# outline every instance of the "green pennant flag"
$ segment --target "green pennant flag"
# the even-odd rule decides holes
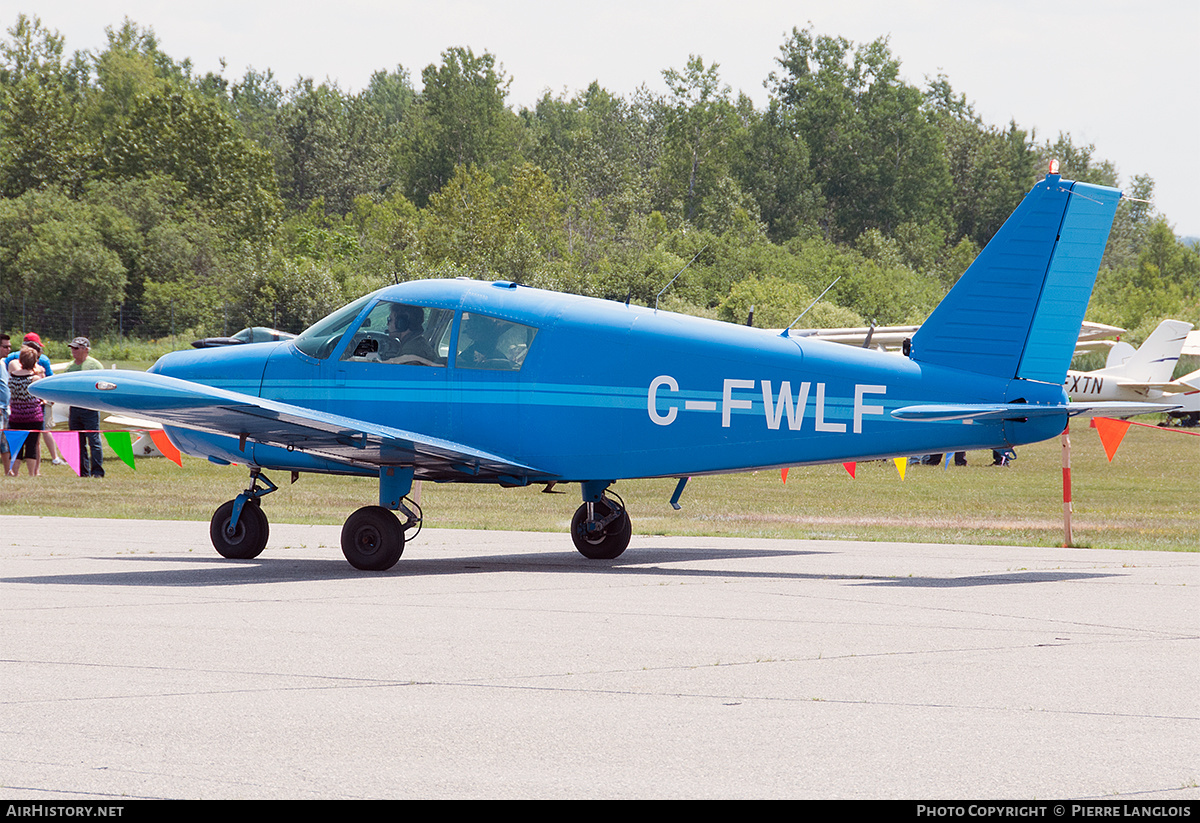
[[[129,431],[117,430],[115,431],[104,431],[103,434],[106,441],[112,450],[132,469],[136,469],[132,447],[132,441]]]

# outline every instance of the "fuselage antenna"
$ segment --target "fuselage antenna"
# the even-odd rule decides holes
[[[799,315],[792,322],[780,335],[786,338],[790,330],[811,308],[825,296],[828,292],[841,278],[839,275],[834,281],[830,283],[828,287]]]
[[[655,307],[655,312],[657,312],[658,308],[659,299],[675,281],[703,252],[707,247],[707,243],[701,250],[697,252],[689,262],[683,267],[677,273],[656,296]]]

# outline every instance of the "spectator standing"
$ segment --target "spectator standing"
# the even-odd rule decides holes
[[[43,428],[43,407],[40,400],[28,393],[31,384],[45,375],[38,361],[38,352],[32,346],[22,346],[17,360],[7,362],[10,393],[10,414],[9,425],[12,430],[23,430],[33,432],[41,432]],[[26,436],[9,473],[15,477],[19,469],[17,461],[25,463],[30,476],[38,476],[40,472],[40,452],[38,435]]]
[[[38,366],[42,371],[41,376],[53,376],[53,370],[49,359],[44,353],[44,347],[38,333],[30,332],[25,334],[22,345],[34,348],[38,355]],[[56,446],[50,432],[43,432],[42,436],[54,464],[59,466],[62,462],[58,455]],[[8,354],[5,360],[6,365],[18,359],[19,351]],[[47,422],[53,427],[52,415],[46,415],[43,426]],[[44,410],[48,412],[50,408],[48,404]]]
[[[7,358],[11,351],[11,336],[7,334],[0,334],[0,360],[3,364],[0,368],[0,459],[3,463],[5,474],[9,467],[7,439],[3,433],[8,427],[9,387],[8,383]]]
[[[71,405],[69,415],[69,428],[73,431],[79,431],[80,477],[104,478],[103,457],[99,427],[99,416],[98,411]],[[90,341],[85,337],[76,337],[69,346],[74,361],[66,367],[65,372],[103,369],[101,362],[90,355]]]

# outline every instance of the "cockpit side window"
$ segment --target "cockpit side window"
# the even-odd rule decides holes
[[[311,357],[322,359],[328,358],[336,348],[343,335],[372,297],[367,295],[339,309],[311,326],[297,337],[294,343],[297,349]]]
[[[371,362],[406,365],[446,366],[449,354],[438,345],[452,322],[453,312],[449,310],[381,300],[366,316],[353,334],[341,357],[342,361]]]
[[[510,371],[519,371],[524,363],[537,332],[537,328],[473,312],[464,312],[461,319],[455,363],[455,368]]]

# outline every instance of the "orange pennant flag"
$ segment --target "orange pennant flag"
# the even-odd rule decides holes
[[[788,469],[789,468],[785,467],[781,469],[781,477],[784,484],[787,482]]]
[[[1099,417],[1094,417],[1091,423],[1097,431],[1108,458],[1109,462],[1111,462],[1130,425],[1130,421]]]
[[[856,466],[856,462],[846,462],[842,464],[843,466],[852,478],[855,478]]]
[[[901,480],[904,480],[906,468],[908,461],[908,457],[898,457],[893,459],[900,475]]]
[[[151,430],[148,433],[152,441],[162,454],[177,465],[181,466],[181,453],[169,439],[164,431],[160,430]]]

